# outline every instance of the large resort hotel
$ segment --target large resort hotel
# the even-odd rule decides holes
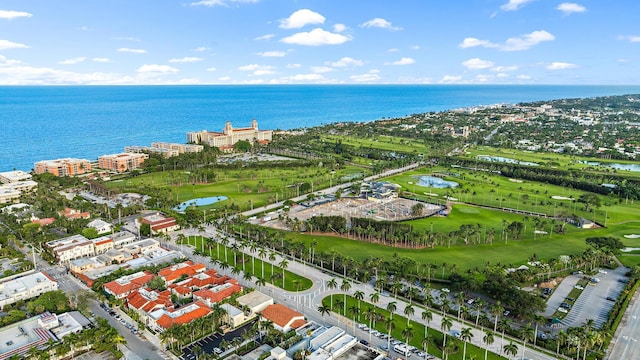
[[[252,143],[256,142],[265,144],[272,140],[273,132],[272,130],[259,130],[257,122],[254,118],[251,123],[251,127],[245,128],[233,128],[230,121],[227,121],[222,133],[216,132],[212,132],[205,130],[198,132],[187,132],[187,142],[197,144],[206,144],[212,147],[216,147],[225,152],[229,152],[233,150],[233,146],[239,141],[248,141]]]

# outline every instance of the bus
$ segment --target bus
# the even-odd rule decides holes
[[[404,356],[409,356],[410,354],[410,352],[408,348],[403,344],[399,344],[394,346],[394,351],[403,355]]]

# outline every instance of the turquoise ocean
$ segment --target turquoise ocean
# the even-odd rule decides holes
[[[16,169],[30,171],[35,161],[68,157],[77,157],[95,160],[100,155],[121,152],[126,145],[149,145],[154,141],[185,143],[187,132],[204,130],[222,131],[225,121],[230,120],[234,127],[248,127],[252,119],[257,119],[260,129],[292,129],[346,121],[367,121],[427,112],[479,105],[640,93],[640,86],[622,86],[428,85],[306,85],[264,86],[0,86],[0,172]]]

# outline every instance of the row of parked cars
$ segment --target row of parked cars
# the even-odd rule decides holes
[[[393,338],[389,339],[389,336],[374,329],[370,329],[364,324],[358,324],[357,327],[363,331],[368,332],[373,336],[383,340],[387,340],[390,344],[392,348],[391,350],[406,356],[411,356],[411,354],[415,354],[422,359],[432,359],[436,358],[433,355],[427,354],[412,346],[406,345],[402,342],[398,340]],[[390,351],[384,343],[378,347],[384,351],[388,352]],[[368,341],[363,339],[359,342],[366,346],[370,345]]]
[[[129,323],[124,319],[119,316],[115,311],[111,310],[108,306],[103,303],[100,303],[100,307],[102,308],[106,311],[117,320],[134,334],[138,334],[138,330],[131,324]]]

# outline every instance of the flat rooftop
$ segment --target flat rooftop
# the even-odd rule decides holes
[[[236,299],[241,305],[246,305],[251,308],[272,300],[271,297],[258,291],[254,291],[252,292],[241,296]]]
[[[33,347],[39,347],[47,342],[49,338],[56,340],[55,336],[48,330],[41,328],[38,322],[39,315],[10,325],[0,329],[0,360],[6,359],[15,354],[26,354],[29,349]]]

